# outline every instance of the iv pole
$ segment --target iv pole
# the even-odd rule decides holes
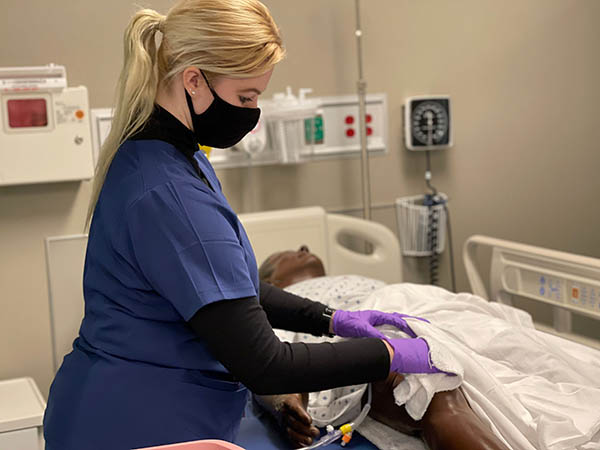
[[[357,83],[359,106],[359,130],[361,153],[361,171],[362,187],[363,209],[363,217],[367,220],[371,220],[370,176],[369,169],[369,162],[367,150],[366,121],[366,81],[363,75],[362,46],[362,31],[360,25],[360,0],[355,0],[356,14],[356,29],[355,33],[357,40],[358,66],[359,78]]]

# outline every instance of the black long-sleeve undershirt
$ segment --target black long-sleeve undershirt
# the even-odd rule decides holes
[[[289,331],[309,333],[318,336],[329,334],[329,321],[323,319],[323,313],[326,309],[326,305],[290,293],[267,283],[260,281],[260,304],[263,308],[272,327]]]
[[[263,308],[256,298],[247,298],[214,302],[200,309],[188,323],[211,352],[229,371],[233,376],[255,393],[263,395],[318,391],[336,387],[369,382],[383,379],[389,374],[389,354],[384,342],[375,338],[363,338],[337,343],[306,344],[281,342],[273,332],[272,327],[316,334],[324,333],[323,322],[319,320],[324,305],[294,295],[273,287],[261,285]]]

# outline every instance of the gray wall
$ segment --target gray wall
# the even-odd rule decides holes
[[[366,0],[362,2],[365,68],[369,92],[388,93],[390,126],[389,155],[374,157],[371,162],[373,204],[390,204],[397,197],[424,192],[425,156],[408,152],[402,147],[401,107],[406,96],[439,93],[453,96],[455,148],[432,155],[434,184],[450,196],[459,289],[468,289],[459,251],[468,235],[480,233],[600,258],[600,213],[597,203],[600,162],[597,143],[600,67],[600,2],[596,0],[425,0]],[[90,190],[89,182],[0,188],[0,378],[32,375],[45,394],[52,379],[48,304],[43,241],[46,236],[81,233]],[[108,0],[102,2],[80,1],[4,0],[0,26],[0,66],[39,65],[53,62],[66,65],[71,85],[87,85],[92,107],[109,107],[122,60],[122,31],[135,8],[132,1]],[[354,2],[347,0],[266,1],[282,30],[290,56],[275,70],[267,96],[286,87],[314,87],[316,96],[355,93],[357,72],[354,33]],[[266,167],[218,172],[231,205],[240,212],[319,204],[331,210],[358,208],[361,203],[360,168],[358,159],[317,162],[291,167]],[[423,261],[405,260],[406,280],[426,280]],[[394,210],[386,208],[374,210],[374,219],[395,229]],[[171,1],[145,1],[145,5],[166,13]],[[447,252],[442,261],[442,285],[449,286]]]

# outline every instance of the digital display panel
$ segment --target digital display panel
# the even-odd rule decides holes
[[[12,99],[7,101],[8,124],[10,128],[21,128],[44,127],[48,126],[48,117],[46,100],[42,98],[29,98],[27,99]]]

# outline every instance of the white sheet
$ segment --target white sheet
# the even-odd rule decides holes
[[[491,303],[469,294],[453,294],[439,288],[409,284],[392,285],[383,287],[382,283],[360,277],[344,277],[327,277],[303,282],[291,287],[291,291],[327,303],[334,308],[351,309],[378,309],[384,311],[396,311],[428,318],[431,326],[415,320],[410,323],[417,333],[425,333],[428,326],[439,337],[464,369],[463,389],[473,409],[510,448],[521,450],[537,449],[550,450],[585,449],[600,449],[600,352],[596,350],[535,330],[528,313],[496,303]],[[315,419],[316,407],[320,415],[329,410],[323,420],[335,416],[339,421],[352,419],[358,408],[356,403],[348,402],[345,410],[338,405],[334,414],[323,398],[327,397],[334,403],[343,391],[333,390],[311,396],[310,412]],[[279,332],[280,338],[290,341],[312,341],[308,335]],[[368,438],[370,433],[366,429],[362,431]]]

